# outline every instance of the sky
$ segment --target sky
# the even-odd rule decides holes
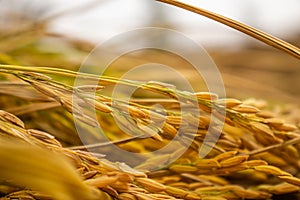
[[[164,16],[166,25],[171,28],[179,31],[195,40],[207,45],[222,46],[249,40],[249,37],[218,23],[193,13],[154,1],[146,0],[99,0],[98,4],[87,10],[82,10],[58,19],[51,24],[51,30],[57,32],[62,33],[96,42],[106,40],[113,36],[123,32],[147,26],[153,26],[150,21],[160,19]],[[287,38],[296,33],[300,33],[300,0],[241,0],[228,0],[224,1],[218,0],[184,0],[194,5],[215,12],[240,21],[281,38]],[[56,0],[52,0],[52,11],[53,13],[85,4],[88,0],[66,0],[62,1]],[[161,26],[162,21],[156,21],[155,26]]]

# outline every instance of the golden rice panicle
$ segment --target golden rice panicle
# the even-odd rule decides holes
[[[87,184],[97,188],[103,188],[108,186],[114,183],[118,180],[118,177],[114,176],[100,175],[102,176],[95,177],[97,178],[88,179],[84,182]]]
[[[268,192],[268,193],[277,195],[288,194],[299,192],[299,187],[288,183],[283,182],[285,183],[280,183],[276,185],[272,184],[272,185],[267,184],[261,185],[260,184],[257,188],[258,190]]]
[[[259,112],[260,110],[258,108],[251,106],[243,105],[239,105],[234,107],[231,109],[240,113],[254,114]]]
[[[192,173],[198,171],[198,168],[194,166],[187,165],[183,165],[175,164],[176,165],[172,165],[169,167],[169,171],[170,170],[177,173]]]
[[[220,161],[234,157],[238,152],[236,151],[228,151],[223,153],[222,153],[218,155],[214,158],[215,160]]]
[[[166,188],[166,186],[155,181],[151,179],[147,178],[138,178],[134,180],[136,181],[136,182],[144,188],[150,192],[156,193],[159,192],[164,191]]]
[[[207,100],[214,101],[218,99],[218,95],[214,93],[208,92],[197,92],[193,94],[200,100]]]
[[[25,126],[23,122],[23,120],[22,122],[19,118],[12,114],[3,110],[0,110],[0,114],[1,120],[14,124],[22,128],[25,128]]]
[[[191,192],[181,189],[169,186],[168,185],[164,191],[165,192],[168,194],[177,198],[180,198],[190,200],[201,200],[201,196],[195,193]]]
[[[224,99],[219,99],[214,102],[218,105],[219,105],[223,106],[227,108],[230,108],[238,106],[242,104],[242,101],[241,101],[237,99],[231,98],[228,98]]]
[[[241,155],[239,156],[235,156],[224,160],[220,162],[221,167],[228,167],[238,165],[242,163],[247,160],[248,160],[249,156],[247,155]]]
[[[291,184],[296,186],[300,186],[300,179],[296,177],[288,176],[278,176],[279,179]]]
[[[270,174],[276,176],[293,176],[288,173],[282,170],[277,167],[268,165],[259,165],[261,166],[256,166],[255,165],[254,170],[261,172]]]

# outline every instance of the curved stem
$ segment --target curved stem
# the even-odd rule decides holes
[[[201,15],[228,26],[239,31],[244,33],[265,43],[276,48],[285,52],[293,56],[298,59],[300,59],[300,50],[299,48],[288,43],[271,35],[270,35],[252,27],[239,22],[221,15],[214,13],[204,9],[200,8],[175,0],[156,0],[158,1],[178,7],[187,10]]]

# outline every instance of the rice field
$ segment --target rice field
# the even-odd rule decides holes
[[[47,26],[51,21],[51,17],[39,23],[23,17],[29,23],[22,31],[8,30],[0,34],[0,200],[73,200],[77,199],[94,200],[152,200],[175,199],[198,200],[275,199],[299,199],[300,173],[300,109],[298,103],[297,83],[299,71],[296,70],[294,77],[287,73],[299,66],[300,50],[295,46],[268,34],[226,17],[174,0],[160,0],[160,3],[181,8],[209,18],[233,28],[271,46],[259,49],[244,48],[237,52],[216,51],[211,57],[222,66],[220,70],[225,82],[226,96],[210,91],[204,80],[195,75],[195,71],[189,69],[185,59],[179,58],[168,52],[150,49],[118,58],[99,76],[94,70],[105,61],[86,59],[85,67],[90,67],[90,71],[83,70],[82,61],[93,52],[95,45],[66,36],[47,32]],[[278,77],[291,79],[295,84],[264,85],[251,80],[251,70],[245,60],[261,58],[275,60],[267,65],[262,62],[266,69],[277,69]],[[189,79],[192,91],[183,89],[180,81],[159,71],[142,71],[128,77],[124,76],[134,66],[152,63],[153,59],[180,70],[183,77]],[[262,80],[271,75],[269,70],[257,70],[257,77]],[[226,68],[225,66],[241,66],[240,71],[234,67]],[[58,47],[63,50],[53,52],[53,47]],[[228,57],[241,58],[230,61]],[[281,69],[287,63],[289,68]],[[246,98],[250,93],[253,98]]]

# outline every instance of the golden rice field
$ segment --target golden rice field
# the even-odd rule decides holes
[[[211,50],[211,57],[217,62],[224,80],[227,96],[223,97],[213,92],[208,91],[202,80],[195,78],[193,71],[188,70],[183,61],[168,54],[152,50],[126,56],[113,63],[112,68],[102,77],[92,73],[79,71],[79,67],[86,56],[91,52],[96,45],[67,36],[46,32],[52,17],[40,23],[29,22],[22,31],[8,30],[0,33],[0,200],[9,200],[150,200],[180,199],[191,200],[285,199],[300,199],[300,136],[299,79],[299,64],[300,52],[299,48],[265,33],[233,20],[175,0],[160,0],[160,2],[184,9],[188,12],[194,12],[224,24],[270,45],[266,47],[249,46],[231,53],[223,50]],[[153,57],[180,70],[184,76],[189,78],[195,91],[190,92],[180,89],[171,77],[165,77],[157,71],[138,74],[130,79],[119,78],[134,65],[148,63]],[[112,96],[115,85],[129,86],[137,89],[128,102],[118,96]],[[256,72],[259,80],[269,79],[272,85],[262,84],[250,79]],[[140,82],[141,77],[154,76],[162,78],[166,81],[149,80]],[[121,155],[112,151],[112,145],[129,153]],[[289,83],[278,84],[278,80],[289,79]],[[84,84],[75,86],[76,80],[85,80]],[[164,108],[164,113],[159,108],[153,109],[156,104]],[[251,65],[248,60],[257,60],[256,65]],[[78,133],[80,129],[84,134],[84,140]],[[294,38],[294,44],[299,44],[299,38]],[[276,71],[277,80],[271,79]],[[60,51],[53,51],[53,47],[59,47]],[[131,134],[125,131],[122,127],[135,133]],[[199,152],[206,152],[205,156],[199,156]],[[98,126],[104,131],[102,135],[99,131]],[[195,107],[200,111],[195,114]]]

